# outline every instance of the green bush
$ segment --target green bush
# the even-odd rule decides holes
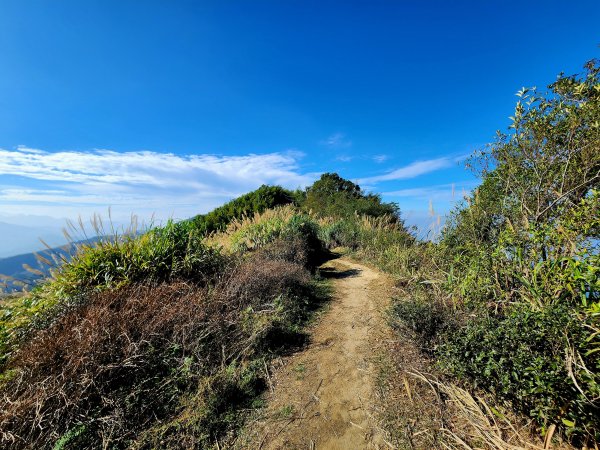
[[[262,213],[263,211],[283,205],[292,204],[296,202],[294,193],[279,186],[270,186],[264,185],[256,190],[241,196],[221,206],[206,214],[196,216],[190,220],[201,235],[209,234],[216,231],[223,231],[232,220],[241,219],[245,216],[251,216],[255,213]]]
[[[325,223],[320,227],[319,234],[320,239],[330,248],[339,247],[346,247],[355,250],[360,246],[360,229],[356,219],[341,219],[333,221],[330,223]]]
[[[221,263],[217,252],[203,244],[201,232],[189,223],[180,223],[168,222],[165,226],[153,229],[140,236],[128,236],[103,239],[94,244],[82,248],[68,261],[55,270],[52,281],[46,286],[60,297],[68,297],[89,289],[100,290],[110,287],[115,287],[144,280],[158,282],[179,278],[191,281],[201,281],[215,272]]]
[[[600,396],[600,378],[597,374],[600,363],[599,357],[586,353],[591,332],[569,306],[561,304],[536,312],[524,306],[516,307],[502,317],[494,316],[473,320],[464,327],[444,336],[445,343],[436,351],[440,364],[445,370],[472,381],[477,385],[494,393],[500,398],[510,401],[516,408],[546,427],[552,424],[559,424],[566,427],[568,434],[575,436],[593,436],[598,439],[598,424],[600,408],[592,401]],[[575,359],[578,353],[582,359]]]
[[[430,355],[434,354],[440,344],[444,343],[447,339],[451,337],[458,327],[458,321],[453,310],[435,301],[429,300],[422,300],[414,299],[396,299],[390,311],[390,317],[392,326],[397,329],[402,328],[409,330],[418,344],[421,350]]]

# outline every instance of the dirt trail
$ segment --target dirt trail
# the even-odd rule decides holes
[[[389,448],[373,417],[375,370],[372,359],[382,344],[386,327],[381,314],[388,301],[389,282],[385,276],[366,267],[342,258],[325,263],[322,271],[333,280],[335,292],[329,310],[325,312],[311,332],[311,344],[304,350],[288,358],[272,375],[273,388],[267,399],[267,408],[262,420],[255,422],[249,433],[253,442],[250,448],[271,449],[370,449]]]

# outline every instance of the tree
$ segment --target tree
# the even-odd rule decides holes
[[[358,185],[341,177],[336,173],[325,173],[311,186],[306,189],[306,197],[303,203],[303,207],[322,216],[339,217],[348,217],[358,213],[374,217],[388,215],[399,221],[399,211],[397,204],[382,202],[381,197],[375,194],[365,194]]]
[[[557,81],[549,86],[550,92],[544,95],[536,89],[523,89],[517,93],[519,98],[508,134],[498,133],[498,139],[480,157],[490,159],[495,168],[491,171],[486,169],[484,163],[483,178],[495,177],[504,196],[503,207],[507,219],[517,228],[528,228],[529,224],[533,225],[556,220],[568,209],[578,204],[592,188],[600,185],[600,68],[596,60],[586,63],[584,76],[559,76]]]

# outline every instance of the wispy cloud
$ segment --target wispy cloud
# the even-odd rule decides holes
[[[298,160],[303,154],[296,152],[286,152],[257,155],[253,154],[241,156],[190,155],[185,156],[147,151],[133,152],[118,152],[107,150],[97,150],[92,152],[66,151],[52,153],[24,147],[12,151],[0,149],[0,174],[15,175],[40,180],[84,183],[88,184],[95,183],[142,185],[151,185],[159,187],[181,186],[182,176],[187,180],[193,180],[195,184],[206,185],[217,178],[230,180],[233,175],[238,183],[262,181],[278,183],[287,180],[301,184],[307,181],[306,177],[297,174]]]
[[[418,200],[447,201],[450,202],[460,200],[474,188],[478,183],[477,179],[463,182],[436,185],[414,188],[403,189],[385,192],[381,195],[392,198],[408,198]]]
[[[359,160],[366,161],[373,161],[379,164],[384,162],[389,159],[389,156],[381,154],[372,156],[368,155],[362,155],[358,156],[354,155],[346,155],[342,154],[335,158],[336,161],[347,162]]]
[[[208,210],[231,198],[256,188],[262,184],[279,184],[292,188],[308,185],[316,178],[317,174],[301,173],[299,162],[303,155],[293,151],[235,156],[195,154],[185,156],[148,151],[132,152],[117,152],[109,150],[47,152],[42,150],[20,147],[15,150],[0,149],[0,175],[10,175],[11,185],[0,185],[0,203],[2,211],[15,213],[24,211],[55,216],[71,216],[74,211],[86,214],[105,209],[109,206],[116,207],[128,215],[132,212],[155,212],[162,216],[174,215],[180,218]]]
[[[348,139],[344,133],[335,133],[324,140],[320,141],[320,144],[334,149],[348,148],[352,146],[352,141]]]
[[[446,157],[443,157],[434,159],[420,161],[416,161],[408,165],[388,172],[380,175],[362,178],[358,180],[361,183],[376,183],[384,181],[399,180],[410,179],[432,172],[450,167],[455,163],[456,158]]]

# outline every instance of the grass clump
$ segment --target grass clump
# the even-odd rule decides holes
[[[91,290],[95,291],[110,288],[115,288],[128,284],[143,281],[161,282],[177,279],[185,279],[191,281],[202,281],[213,274],[221,264],[218,253],[203,243],[203,234],[190,223],[177,223],[169,221],[165,226],[154,228],[141,235],[128,235],[106,239],[102,238],[97,243],[81,245],[76,254],[53,272],[51,282],[46,285],[46,291],[51,295],[64,298]]]
[[[323,254],[322,242],[319,238],[319,226],[315,219],[293,206],[284,206],[265,211],[262,215],[257,212],[254,216],[232,221],[225,231],[213,235],[206,241],[210,244],[221,248],[227,253],[232,254],[258,250],[270,246],[270,255],[275,258],[296,259],[302,263],[314,268]],[[295,243],[296,247],[285,249],[271,246],[275,242]]]
[[[279,186],[271,186],[263,185],[256,190],[241,196],[219,207],[208,213],[196,216],[190,220],[193,224],[194,228],[204,235],[219,231],[223,231],[232,220],[240,220],[246,216],[251,216],[256,213],[261,213],[268,209],[271,209],[279,206],[296,203],[295,197],[295,193],[287,190]]]

